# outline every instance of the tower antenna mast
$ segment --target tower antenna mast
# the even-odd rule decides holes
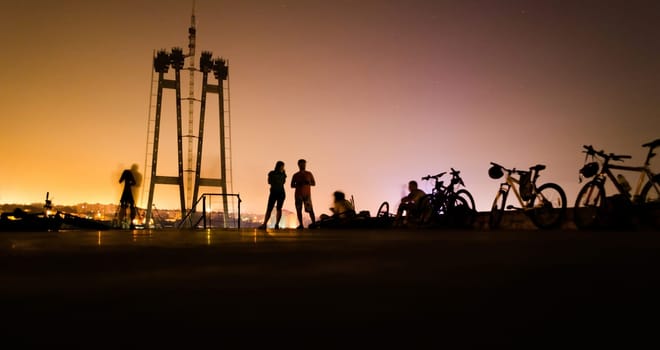
[[[192,197],[191,191],[193,187],[192,182],[194,176],[193,159],[194,118],[195,88],[195,59],[196,37],[195,0],[193,0],[192,5],[191,22],[188,31],[188,37],[189,41],[187,57],[188,61],[189,81],[188,107],[187,154],[186,182],[187,194],[188,199],[191,205],[196,199]]]

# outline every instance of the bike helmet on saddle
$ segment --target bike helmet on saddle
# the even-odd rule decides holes
[[[499,166],[493,165],[488,171],[489,176],[493,179],[497,179],[501,178],[504,174],[501,167]]]

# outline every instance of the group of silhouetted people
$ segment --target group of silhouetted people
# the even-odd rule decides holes
[[[310,227],[315,227],[317,223],[311,196],[311,187],[316,185],[315,179],[312,173],[306,169],[307,163],[305,159],[299,159],[297,163],[299,170],[292,177],[290,185],[294,189],[294,198],[298,224],[297,229],[303,229],[303,210],[308,213],[311,221]],[[277,161],[273,170],[268,173],[267,181],[270,186],[266,212],[263,223],[259,228],[265,229],[274,209],[276,209],[276,220],[274,228],[278,230],[282,215],[282,209],[286,197],[285,186],[287,175],[285,169],[285,162]],[[130,224],[131,228],[137,212],[131,188],[137,184],[136,177],[137,165],[133,165],[131,169],[124,170],[119,180],[124,185],[120,201],[120,207],[118,219],[121,224],[127,221],[126,212],[130,211]],[[342,191],[335,191],[333,205],[330,209],[332,215],[321,214],[320,220],[324,222],[331,220],[337,221],[348,220],[356,216],[353,203],[347,199]],[[402,199],[398,209],[395,223],[404,218],[403,214],[406,213],[406,217],[415,217],[418,213],[420,200],[425,196],[424,192],[417,187],[417,181],[409,181],[408,188],[410,193]]]
[[[315,227],[317,223],[311,196],[311,187],[316,185],[315,179],[312,173],[306,169],[307,163],[305,159],[299,159],[297,163],[299,170],[292,177],[290,185],[294,190],[294,198],[298,224],[297,229],[303,229],[303,210],[308,213],[311,221],[310,227]],[[282,215],[282,209],[286,197],[285,188],[287,176],[285,169],[285,162],[277,161],[273,170],[268,173],[267,181],[270,186],[266,212],[263,223],[259,228],[265,229],[274,209],[276,209],[276,220],[274,228],[278,230]],[[137,214],[132,188],[136,183],[137,165],[134,164],[131,169],[127,169],[122,172],[119,182],[124,184],[120,202],[120,207],[118,219],[122,226],[127,220],[126,213],[130,211],[130,221],[128,225],[133,226],[133,221]],[[413,180],[408,183],[409,194],[402,198],[396,214],[395,224],[406,224],[401,221],[409,217],[415,217],[419,215],[420,202],[426,194],[418,188],[417,182]],[[332,215],[321,214],[320,218],[321,222],[334,221],[343,221],[351,219],[356,215],[353,203],[347,199],[342,191],[335,191],[333,205],[330,209]]]
[[[295,189],[294,194],[294,199],[298,222],[298,229],[304,228],[303,223],[303,216],[302,212],[303,208],[309,215],[313,226],[316,222],[316,218],[314,212],[311,196],[311,186],[315,186],[315,179],[311,172],[306,170],[306,159],[301,159],[297,162],[299,170],[292,176],[291,187]],[[268,173],[268,182],[270,186],[270,190],[264,222],[259,228],[265,229],[270,218],[273,208],[277,210],[274,228],[278,230],[282,214],[282,208],[286,196],[284,186],[286,182],[286,178],[285,165],[283,161],[277,161],[274,169]]]
[[[311,196],[311,187],[316,185],[313,174],[306,169],[306,159],[299,159],[298,164],[299,171],[292,176],[291,187],[295,189],[294,196],[298,224],[297,229],[304,229],[302,211],[309,213],[311,221],[310,227],[318,226],[314,211]],[[273,210],[276,209],[276,220],[273,228],[279,229],[284,201],[286,197],[285,190],[286,176],[284,161],[277,161],[273,170],[269,172],[267,177],[270,188],[266,211],[263,223],[259,228],[266,229]],[[406,225],[406,219],[420,216],[420,204],[426,193],[418,188],[417,182],[413,180],[408,183],[409,194],[401,199],[395,219],[395,225]],[[332,215],[322,214],[320,218],[322,222],[331,221],[340,222],[348,220],[356,216],[355,208],[352,202],[346,199],[344,191],[335,191],[333,205],[330,209]]]

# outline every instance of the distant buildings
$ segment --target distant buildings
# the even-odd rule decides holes
[[[111,221],[117,218],[120,207],[115,204],[85,203],[81,203],[70,206],[63,206],[53,205],[52,210],[73,214],[87,219],[91,219],[101,221]],[[181,219],[181,213],[179,209],[153,209],[153,215],[154,225],[157,227],[174,227]],[[44,210],[44,203],[34,203],[30,204],[0,204],[0,212],[11,212],[18,207],[29,212],[39,212]],[[264,214],[241,213],[241,222],[240,227],[245,228],[256,227],[263,224]],[[224,227],[224,215],[220,212],[214,211],[207,213],[207,225],[210,227]],[[284,209],[282,221],[279,226],[285,228],[293,228],[297,226],[297,221],[295,213]],[[237,227],[237,221],[234,214],[229,214],[230,221],[227,227]],[[142,208],[138,208],[138,220],[144,220],[145,210]],[[198,211],[192,221],[196,222],[200,220],[202,214]],[[275,215],[273,215],[268,227],[273,227],[275,223]]]

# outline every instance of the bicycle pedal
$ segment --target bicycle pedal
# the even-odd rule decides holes
[[[518,208],[512,205],[508,205],[506,208],[509,210],[519,210],[522,208]]]

